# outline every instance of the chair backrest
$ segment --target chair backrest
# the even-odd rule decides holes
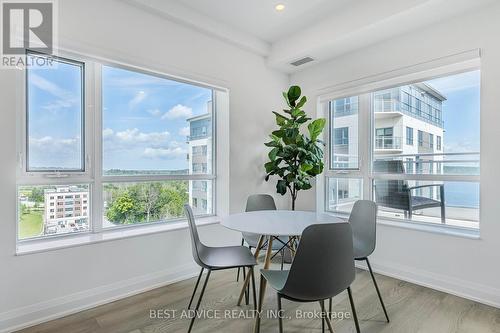
[[[354,205],[349,218],[349,222],[352,228],[353,236],[353,241],[355,250],[354,253],[356,258],[363,258],[368,256],[374,252],[376,244],[376,230],[377,206],[374,201],[364,200],[357,200]]]
[[[184,205],[184,210],[187,217],[190,232],[192,247],[192,251],[193,257],[196,263],[201,266],[206,267],[201,258],[200,254],[205,247],[202,243],[199,238],[197,227],[195,221],[193,212],[191,207],[187,204]]]
[[[374,184],[375,200],[377,203],[383,206],[398,209],[408,210],[409,204],[409,199],[408,184],[406,180],[375,180]],[[405,173],[404,165],[402,160],[376,160],[373,165],[374,172],[389,173],[393,173],[398,174]]]
[[[349,287],[355,277],[355,272],[353,250],[353,241],[351,227],[349,223],[330,223],[328,224],[317,224],[307,227],[302,234],[298,249],[285,284],[280,293],[294,299],[304,301],[313,301],[326,299],[336,295]]]
[[[256,211],[263,210],[276,210],[276,206],[274,200],[272,196],[267,194],[255,194],[248,197],[246,205],[246,212]]]

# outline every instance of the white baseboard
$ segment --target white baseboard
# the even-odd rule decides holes
[[[402,265],[384,263],[371,261],[372,268],[374,272],[391,277],[443,292],[474,301],[480,303],[498,308],[500,308],[500,290],[492,287],[460,279],[450,276],[438,274]],[[356,262],[356,267],[366,270],[368,269],[364,262]]]
[[[122,281],[81,292],[5,312],[0,314],[0,333],[10,332],[59,318],[91,308],[183,280],[194,277],[198,274],[198,267],[192,264],[180,266],[174,270],[166,270]],[[375,272],[387,276],[451,294],[495,307],[500,309],[500,290],[487,286],[475,283],[406,266],[373,262],[372,267]],[[367,269],[365,264],[357,261],[356,266],[362,269]]]
[[[42,302],[24,307],[11,310],[7,312],[0,313],[0,333],[11,332],[79,312],[91,308],[163,286],[196,276],[199,272],[199,268],[193,264],[179,266],[174,270],[166,270],[125,280],[99,287]]]

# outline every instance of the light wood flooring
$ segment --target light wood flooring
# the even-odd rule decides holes
[[[500,310],[458,297],[380,275],[376,276],[392,322],[386,322],[370,277],[366,271],[359,270],[352,288],[362,333],[411,333],[415,332],[430,333],[500,333]],[[85,311],[20,331],[26,333],[40,332],[67,333],[82,333],[91,332],[104,333],[123,332],[132,333],[187,332],[189,320],[179,317],[188,304],[196,279],[193,278]],[[200,319],[195,322],[193,333],[223,332],[253,332],[254,319],[224,319],[227,310],[235,310],[237,315],[243,314],[238,310],[253,310],[252,305],[236,306],[240,286],[242,282],[236,283],[236,272],[232,270],[212,273],[202,305],[202,309],[218,310],[220,319]],[[285,315],[293,318],[284,320],[284,332],[321,332],[321,319],[296,319],[296,310],[310,311],[309,314],[319,309],[318,303],[300,304],[283,300]],[[351,312],[346,291],[334,298],[333,312]],[[338,333],[355,332],[353,319],[333,320],[333,329]],[[168,310],[177,309],[177,319],[150,319],[150,310]],[[275,310],[277,306],[276,293],[268,286],[263,310]],[[264,317],[262,321],[261,332],[278,332],[278,320]]]

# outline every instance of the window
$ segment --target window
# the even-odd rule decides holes
[[[348,145],[349,138],[348,129],[350,128],[346,127],[342,127],[344,128],[336,128],[335,131],[335,145]]]
[[[424,132],[420,130],[418,130],[418,146],[421,147],[424,145]]]
[[[413,128],[409,127],[406,127],[406,144],[412,146],[413,144],[413,136],[414,132]]]
[[[193,210],[197,216],[213,215],[215,211],[215,169],[214,129],[216,96],[224,96],[210,88],[170,79],[165,76],[78,59],[55,58],[55,65],[51,66],[48,60],[44,66],[31,67],[25,70],[26,89],[23,131],[25,135],[17,141],[21,167],[18,172],[18,241],[85,232],[98,232],[102,229],[172,221],[183,218],[183,205],[189,203],[197,208]],[[26,57],[47,57],[29,51]],[[91,131],[95,128],[103,129],[96,135]],[[88,105],[96,106],[89,115]],[[86,89],[95,93],[85,96]]]
[[[84,125],[84,63],[57,58],[53,67],[49,66],[43,66],[31,67],[26,70],[26,140],[27,144],[26,155],[26,171],[31,172],[66,171],[84,171],[85,167]],[[35,53],[28,53],[27,57],[31,59],[45,57]]]
[[[332,142],[330,146],[331,152],[330,164],[333,169],[358,169],[358,142],[357,138],[358,126],[358,97],[354,97],[350,97],[338,99],[330,102],[329,107],[330,121],[333,125],[330,133]]]
[[[362,94],[358,96],[358,113],[362,117],[343,122],[341,127],[330,109],[330,127],[337,135],[337,128],[357,126],[358,122],[371,125],[374,136],[361,136],[360,147],[362,152],[369,147],[374,148],[367,156],[367,163],[362,158],[359,170],[341,169],[339,164],[331,164],[325,179],[325,210],[340,213],[348,213],[354,201],[360,198],[373,198],[378,204],[380,217],[413,223],[428,223],[451,227],[477,229],[479,224],[480,98],[480,70],[472,69],[464,72],[413,83],[407,83],[387,89]],[[339,136],[330,136],[330,146],[336,147]],[[398,140],[405,132],[407,145],[401,146]],[[330,158],[335,158],[336,148],[330,150]],[[413,146],[415,129],[417,133],[417,146]],[[445,138],[448,145],[442,146]],[[470,121],[463,122],[464,117]],[[335,99],[328,104],[334,104]]]
[[[401,149],[401,137],[394,137],[394,127],[389,127],[387,128],[378,128],[374,131],[376,136],[375,141],[376,149]]]
[[[349,213],[352,209],[354,202],[362,198],[362,180],[354,178],[328,178],[327,185],[328,196],[328,200],[326,204],[326,211]]]
[[[104,188],[104,227],[165,221],[181,218],[183,214],[183,204],[190,202],[189,194],[193,195],[192,182],[189,178],[169,181],[160,181],[162,175],[212,175],[212,153],[213,95],[212,90],[151,75],[103,65],[102,73],[103,99],[103,174],[106,181]],[[198,215],[212,215],[212,206],[208,204],[194,211]],[[149,182],[124,183],[125,179],[135,180],[135,176],[148,175]],[[133,206],[127,213],[117,214],[125,202]],[[208,191],[202,195],[204,200],[213,199]],[[117,182],[113,182],[105,176],[112,176],[114,181],[119,175]],[[130,159],[126,154],[133,154],[134,159]]]
[[[89,191],[89,185],[38,185],[34,186],[18,186],[18,214],[19,218],[18,229],[18,238],[22,240],[47,236],[90,231],[89,216],[85,214],[78,217],[72,213],[74,208],[73,203],[63,201],[57,210],[57,214],[54,214],[54,209],[51,209],[51,200],[55,200],[51,194],[56,193],[65,193],[69,192],[78,193]]]

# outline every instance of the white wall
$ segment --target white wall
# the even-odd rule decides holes
[[[500,158],[497,145],[499,134],[500,113],[498,109],[498,89],[500,74],[500,44],[497,39],[500,29],[500,5],[496,4],[482,10],[458,17],[410,34],[375,45],[315,66],[293,75],[291,79],[292,83],[301,85],[312,101],[319,90],[331,86],[413,65],[476,48],[482,48],[481,137],[481,227],[481,240],[475,240],[381,225],[378,231],[378,245],[372,260],[375,266],[379,271],[481,301],[500,307],[500,227],[498,205],[498,190],[500,186]],[[315,113],[314,107],[309,104],[309,112]]]
[[[248,194],[259,192],[275,193],[274,184],[264,182],[264,165],[267,150],[263,144],[274,126],[274,118],[270,111],[282,107],[281,92],[288,86],[288,77],[267,68],[263,58],[166,20],[118,1],[109,0],[59,1],[60,46],[82,53],[116,60],[230,88],[230,212],[242,211]],[[0,155],[2,159],[0,168],[0,329],[41,319],[82,306],[86,306],[130,292],[187,276],[195,272],[187,229],[183,230],[15,257],[16,191],[15,184],[16,96],[20,88],[15,85],[14,72],[2,70],[0,74]],[[207,242],[219,244],[238,243],[238,235],[216,225],[201,228],[200,234]],[[277,198],[279,208],[287,207],[287,198]]]

